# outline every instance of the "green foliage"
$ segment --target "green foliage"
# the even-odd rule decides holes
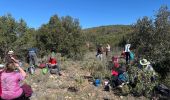
[[[38,30],[37,35],[37,46],[41,51],[45,51],[45,50],[49,51],[52,47],[55,47],[59,53],[60,52],[62,55],[73,58],[78,59],[83,55],[83,46],[84,44],[83,39],[81,35],[81,29],[79,25],[79,21],[76,19],[71,18],[73,17],[68,16],[60,18],[56,15],[55,15],[51,17],[49,23],[47,24],[45,24]]]
[[[123,37],[127,35],[132,32],[132,29],[130,25],[129,26],[127,25],[111,25],[109,26],[104,26],[91,28],[83,30],[83,35],[85,39],[85,41],[92,43],[94,43],[90,45],[105,44],[109,43],[112,47],[115,46],[119,45],[119,44]],[[94,48],[96,48],[95,45]]]
[[[32,28],[28,28],[26,22],[22,19],[21,19],[17,22],[9,13],[8,15],[2,16],[0,18],[0,49],[1,53],[0,55],[3,59],[5,55],[5,54],[8,50],[13,49],[18,56],[21,57],[25,58],[28,50],[30,48],[35,47],[39,49],[38,52],[41,57],[48,54],[49,53],[51,48],[54,47],[58,50],[56,51],[60,53],[64,56],[70,57],[71,58],[78,59],[82,58],[83,55],[86,50],[84,46],[85,44],[84,40],[82,36],[81,28],[77,19],[73,19],[72,17],[68,16],[59,18],[57,15],[52,16],[47,24],[42,25],[39,29],[36,30]]]
[[[81,64],[82,69],[88,70],[93,77],[94,78],[98,78],[103,79],[107,77],[110,77],[111,72],[110,71],[108,67],[107,61],[105,60],[101,61],[98,59],[94,57],[96,56],[89,54],[91,53],[87,54],[86,55],[84,58],[82,63]]]
[[[1,53],[0,56],[3,58],[5,54],[8,50],[12,48],[11,44],[17,40],[17,36],[15,31],[17,27],[17,23],[13,17],[9,14],[8,14],[4,16],[1,16],[0,19],[0,49]]]
[[[170,60],[169,58],[170,52],[169,53],[170,47],[170,25],[170,12],[166,6],[162,6],[158,11],[158,13],[154,16],[156,17],[154,20],[147,17],[143,17],[143,18],[138,20],[137,23],[132,27],[134,27],[134,31],[131,37],[130,38],[132,44],[136,51],[137,55],[150,60],[154,65],[154,67],[163,77],[167,76],[167,74],[170,70],[169,64]]]
[[[136,87],[135,88],[131,88],[131,91],[134,95],[139,96],[144,95],[148,97],[150,97],[152,92],[154,88],[158,83],[158,81],[159,80],[151,81],[151,77],[156,76],[154,77],[157,77],[156,79],[158,79],[158,77],[157,73],[156,75],[155,75],[151,72],[145,70],[144,68],[142,69],[137,68],[135,64],[134,66],[130,66],[130,68],[128,68],[128,72],[131,83],[132,82],[136,83]]]

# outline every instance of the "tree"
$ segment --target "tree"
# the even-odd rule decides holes
[[[47,24],[42,25],[40,29],[38,31],[36,36],[37,40],[37,45],[41,51],[43,51],[47,50],[47,52],[49,51],[51,47],[56,47],[57,51],[61,53],[63,55],[70,57],[78,57],[77,55],[81,54],[82,51],[81,48],[83,44],[83,43],[80,25],[79,26],[79,21],[76,19],[71,18],[73,17],[68,16],[59,18],[57,15],[53,15],[55,16],[52,16]]]
[[[149,19],[148,17],[144,17],[144,18],[138,20],[136,24],[134,26],[134,30],[133,34],[131,38],[131,41],[135,48],[137,53],[143,57],[148,59],[153,63],[155,67],[154,67],[163,77],[167,76],[167,74],[170,70],[170,66],[169,68],[170,62],[169,64],[170,60],[169,58],[170,52],[169,53],[170,47],[170,12],[167,7],[168,6],[162,6],[158,11],[158,12],[156,15],[156,16],[155,20]]]
[[[15,27],[16,29],[16,22],[14,18],[9,14],[6,15],[1,17],[0,18],[0,49],[1,53],[0,56],[3,58],[4,57],[6,52],[11,48],[11,44],[15,41],[16,41],[17,37],[15,32],[14,31]]]

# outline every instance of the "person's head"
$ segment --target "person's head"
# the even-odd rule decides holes
[[[50,60],[55,59],[55,58],[56,57],[52,56],[51,55]]]
[[[6,71],[13,72],[16,68],[14,63],[7,63],[6,66]]]
[[[14,54],[14,51],[10,50],[9,52],[8,50],[8,55],[11,56]]]

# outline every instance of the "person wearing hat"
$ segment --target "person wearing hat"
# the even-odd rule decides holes
[[[140,65],[142,65],[145,71],[148,71],[153,72],[154,76],[155,74],[155,72],[152,66],[151,67],[151,63],[148,61],[146,60],[148,59],[144,59],[140,60]]]
[[[11,62],[19,63],[19,60],[17,60],[14,54],[14,51],[10,50],[9,52],[8,50],[8,54],[6,56],[5,62],[8,63],[13,63]]]

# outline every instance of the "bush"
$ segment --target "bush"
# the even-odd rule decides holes
[[[169,11],[167,6],[162,6],[158,11],[156,15],[154,20],[147,17],[146,16],[141,19],[137,20],[137,23],[133,25],[133,29],[134,31],[131,36],[130,39],[130,41],[137,54],[137,56],[139,56],[143,58],[149,59],[153,65],[154,69],[161,75],[161,79],[160,82],[163,79],[167,80],[166,78],[170,77],[168,75],[168,74],[170,71],[170,66],[169,68],[170,62],[170,51],[169,53],[170,47],[170,25],[170,11]]]
[[[135,96],[139,96],[144,95],[148,97],[150,97],[154,88],[158,83],[158,77],[157,73],[156,75],[154,75],[156,78],[156,80],[152,81],[151,78],[152,76],[153,78],[153,73],[143,70],[145,69],[140,69],[136,67],[138,66],[130,66],[130,69],[129,67],[128,72],[130,80],[130,84],[131,86],[133,82],[133,85],[136,85],[134,86],[132,86],[131,91]]]
[[[82,69],[88,70],[94,78],[100,78],[101,79],[106,77],[110,77],[111,73],[110,69],[109,69],[107,61],[105,59],[102,61],[101,61],[98,59],[94,57],[96,56],[89,53],[85,55],[83,60],[81,64]]]

